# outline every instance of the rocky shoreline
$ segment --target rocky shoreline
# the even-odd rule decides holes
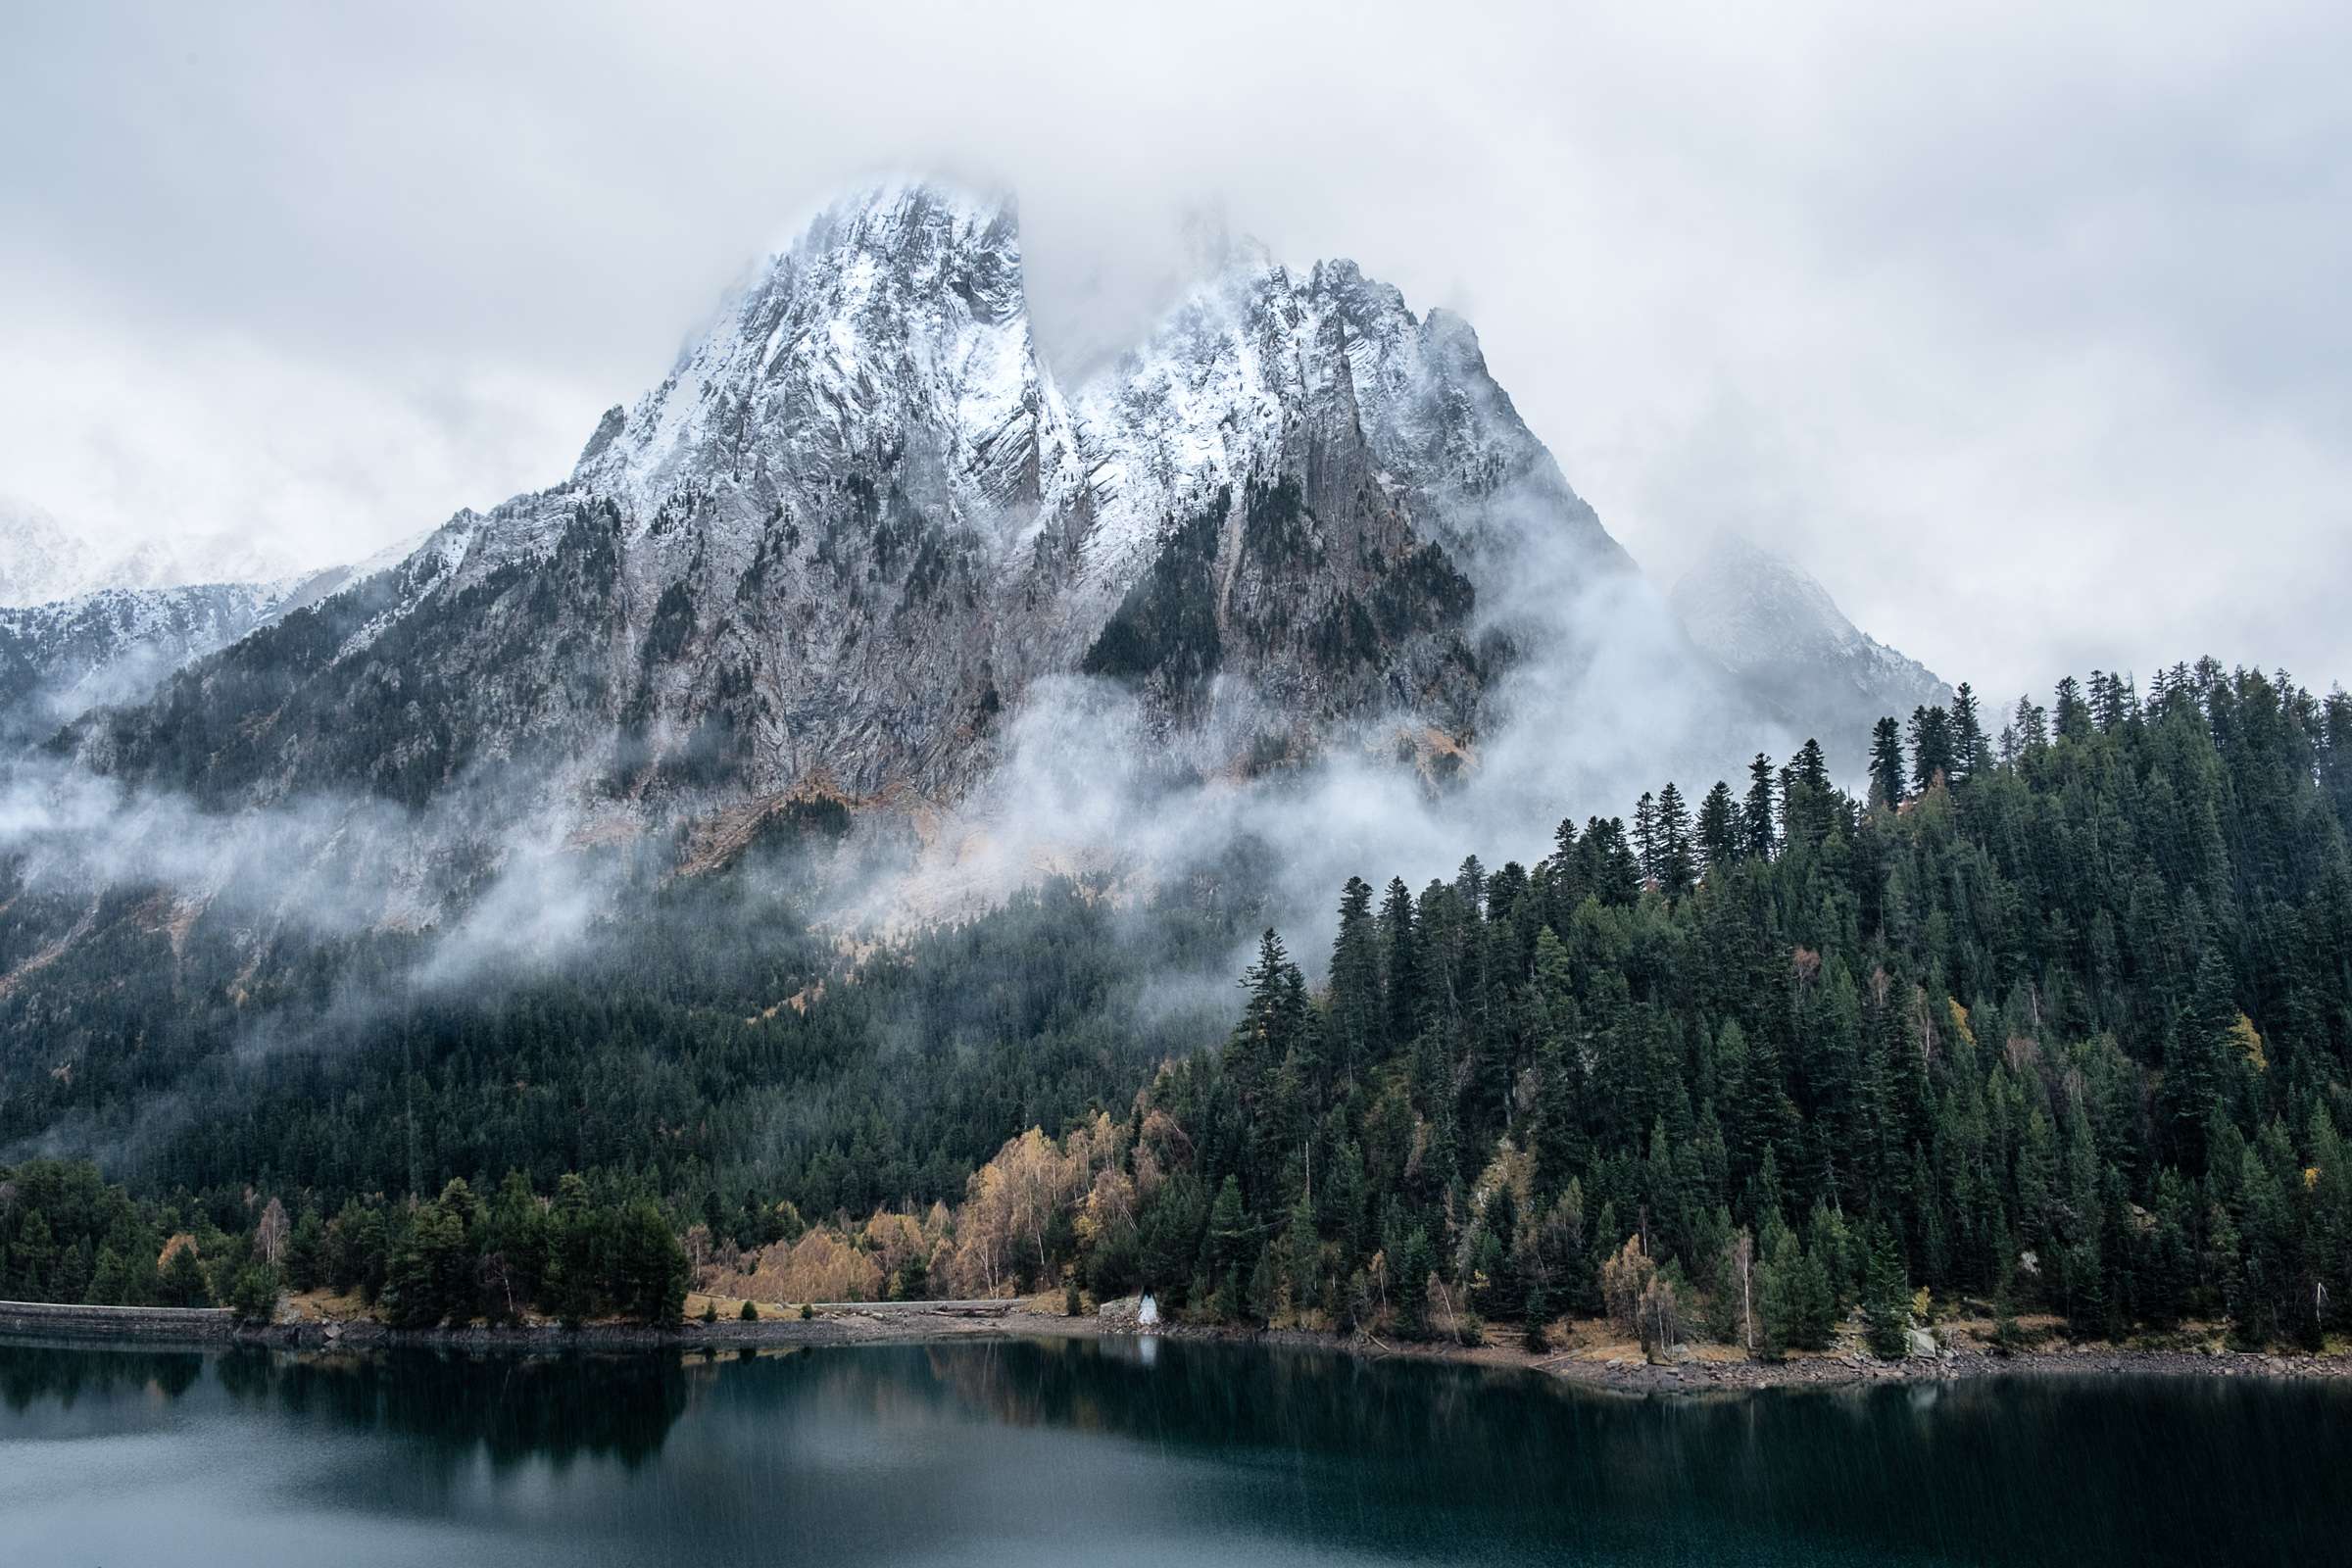
[[[1303,1330],[1253,1330],[1192,1324],[1140,1325],[1118,1316],[1067,1316],[1037,1301],[937,1308],[846,1304],[755,1321],[691,1321],[669,1328],[612,1323],[395,1330],[369,1319],[241,1324],[228,1332],[194,1332],[163,1321],[91,1339],[214,1349],[225,1344],[316,1352],[424,1348],[475,1353],[531,1353],[750,1350],[1009,1337],[1220,1342],[1391,1359],[1427,1360],[1533,1373],[1587,1388],[1631,1395],[1700,1395],[1777,1389],[1954,1382],[1986,1377],[2117,1375],[2352,1380],[2352,1354],[2245,1352],[2206,1346],[2194,1348],[2062,1345],[2005,1354],[1965,1344],[1896,1360],[1881,1360],[1853,1347],[1768,1362],[1711,1350],[1654,1362],[1631,1347],[1602,1340],[1540,1355],[1515,1347],[1433,1342],[1408,1344]],[[56,1344],[85,1337],[69,1328],[11,1318],[0,1321],[0,1342]],[[84,1315],[79,1308],[58,1308],[59,1326]]]
[[[1376,1339],[1296,1331],[1240,1331],[1185,1325],[1155,1331],[1165,1336],[1341,1350],[1373,1358],[1421,1359],[1529,1371],[1584,1387],[1630,1394],[1699,1394],[1899,1383],[1941,1383],[1987,1377],[2127,1375],[2352,1380],[2352,1354],[2249,1352],[2223,1349],[2068,1345],[2002,1353],[1969,1345],[1885,1361],[1854,1346],[1775,1360],[1696,1353],[1663,1361],[1646,1360],[1634,1347],[1605,1344],[1539,1355],[1513,1347],[1447,1343],[1391,1344]]]

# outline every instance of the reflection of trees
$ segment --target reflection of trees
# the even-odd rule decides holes
[[[70,1410],[79,1398],[129,1396],[151,1387],[173,1400],[198,1384],[209,1361],[224,1394],[242,1404],[263,1405],[342,1427],[430,1440],[425,1451],[455,1461],[480,1445],[497,1464],[543,1456],[562,1463],[579,1455],[610,1456],[633,1467],[656,1453],[686,1406],[688,1372],[673,1355],[479,1356],[426,1351],[305,1354],[240,1348],[217,1353],[102,1347],[0,1347],[0,1400],[20,1414],[41,1400]]]
[[[679,1520],[712,1520],[698,1560],[743,1541],[825,1540],[831,1560],[951,1559],[977,1499],[1021,1499],[1055,1529],[1093,1517],[1104,1535],[1179,1530],[1198,1514],[1240,1539],[1313,1543],[1326,1554],[1462,1560],[1745,1560],[2325,1561],[2341,1557],[2341,1479],[2352,1452],[2352,1390],[2240,1382],[2081,1384],[2057,1378],[1659,1400],[1592,1395],[1523,1374],[1164,1340],[1150,1366],[1134,1342],[977,1341],[701,1355],[316,1355],[0,1348],[0,1395],[12,1411],[104,1400],[145,1408],[215,1372],[201,1398],[242,1403],[258,1443],[272,1428],[287,1445],[363,1434],[331,1462],[299,1471],[334,1510],[444,1516],[454,1496],[475,1506],[473,1467],[590,1456],[650,1465],[691,1403],[696,1432],[661,1456],[660,1493]],[[639,1529],[625,1511],[573,1519],[580,1529]],[[592,1499],[610,1473],[583,1472],[571,1503]],[[644,1521],[648,1559],[675,1519]],[[538,1496],[526,1475],[502,1477],[525,1502]]]
[[[204,1355],[200,1351],[136,1348],[54,1348],[41,1347],[0,1346],[0,1399],[10,1410],[22,1413],[37,1399],[52,1400],[68,1410],[85,1394],[101,1397],[152,1386],[173,1399],[195,1384],[202,1374]]]
[[[1274,1446],[1311,1451],[1418,1457],[1436,1449],[1491,1440],[1495,1401],[1530,1396],[1556,1403],[1556,1393],[1520,1374],[1438,1366],[1394,1367],[1321,1351],[1253,1351],[1166,1340],[1149,1364],[1136,1341],[1110,1340],[931,1346],[925,1349],[932,1378],[958,1399],[1011,1425],[1072,1427],[1165,1445]]]
[[[378,1354],[285,1355],[251,1348],[222,1353],[217,1366],[223,1389],[242,1401],[273,1401],[290,1412],[326,1418],[337,1426],[425,1439],[454,1457],[480,1444],[498,1464],[544,1456],[561,1463],[580,1455],[611,1456],[634,1467],[657,1452],[686,1404],[687,1374],[674,1355],[501,1356],[408,1350]]]
[[[1708,1561],[1770,1554],[2041,1560],[2315,1560],[2340,1555],[2340,1542],[2312,1550],[2340,1513],[2313,1503],[2340,1493],[2352,1391],[2238,1383],[2076,1383],[2052,1378],[1643,1399],[1573,1390],[1523,1374],[1166,1341],[1149,1367],[1132,1342],[975,1342],[807,1355],[793,1371],[817,1426],[845,1416],[885,1428],[911,1418],[1084,1431],[1211,1461],[1235,1477],[1216,1491],[1218,1507],[1274,1537],[1304,1536],[1327,1547],[1461,1555],[1469,1543],[1573,1543],[1592,1556]],[[2190,1452],[2219,1469],[2197,1487],[2149,1487]],[[2085,1506],[2085,1498],[2139,1498],[2132,1510]],[[2284,1541],[2293,1551],[2244,1550],[2251,1543]]]

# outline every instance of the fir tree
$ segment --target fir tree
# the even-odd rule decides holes
[[[1900,730],[1895,720],[1889,716],[1881,718],[1874,727],[1869,765],[1870,783],[1870,804],[1874,807],[1894,808],[1903,800],[1904,762]]]
[[[1901,1255],[1887,1227],[1874,1222],[1869,1235],[1861,1299],[1866,1341],[1873,1354],[1883,1359],[1896,1359],[1907,1353],[1910,1290]]]
[[[1954,764],[1954,753],[1948,713],[1938,705],[1916,709],[1912,716],[1910,735],[1912,786],[1914,794],[1924,794],[1938,782],[1948,780]]]
[[[1747,839],[1748,854],[1755,859],[1770,859],[1775,848],[1776,806],[1773,763],[1767,755],[1758,752],[1749,764],[1750,783],[1742,805],[1742,817]]]
[[[1678,788],[1670,781],[1657,793],[1654,829],[1657,855],[1650,874],[1669,898],[1680,898],[1695,884],[1697,870],[1688,811]]]
[[[1661,880],[1660,859],[1661,843],[1658,831],[1656,796],[1646,790],[1637,802],[1631,830],[1633,849],[1643,881],[1654,883]]]
[[[1952,749],[1951,781],[1956,785],[1989,770],[1992,764],[1991,753],[1983,727],[1976,696],[1969,682],[1963,680],[1956,689],[1950,726]]]
[[[1745,856],[1748,851],[1747,835],[1740,806],[1725,782],[1719,780],[1703,799],[1696,821],[1696,838],[1702,864],[1711,872]]]

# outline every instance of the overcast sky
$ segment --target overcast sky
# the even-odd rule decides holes
[[[826,19],[781,5],[522,6],[112,5],[9,6],[0,44],[0,490],[91,531],[249,533],[317,561],[348,558],[564,473],[603,408],[644,390],[750,263],[841,186],[893,170],[928,171],[1019,192],[1040,336],[1071,366],[1138,333],[1203,214],[1302,262],[1336,253],[1476,324],[1494,371],[1607,524],[1666,583],[1718,527],[1736,527],[1806,564],[1868,631],[2003,696],[2092,665],[2138,669],[2204,652],[2289,668],[2318,686],[2352,676],[2352,9],[2339,4],[1928,8],[1182,4],[1143,23],[1118,6],[893,5]]]

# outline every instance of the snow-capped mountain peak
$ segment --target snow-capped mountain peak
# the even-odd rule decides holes
[[[1017,219],[1012,203],[923,181],[874,187],[827,208],[792,245],[769,260],[661,384],[618,418],[609,414],[574,470],[574,484],[624,499],[642,528],[686,490],[719,481],[768,490],[788,507],[817,503],[809,485],[862,464],[904,466],[913,492],[957,523],[997,532],[1009,514],[1017,536],[1042,502],[1068,494],[1078,479],[1067,416],[1036,355],[1027,314]]]

